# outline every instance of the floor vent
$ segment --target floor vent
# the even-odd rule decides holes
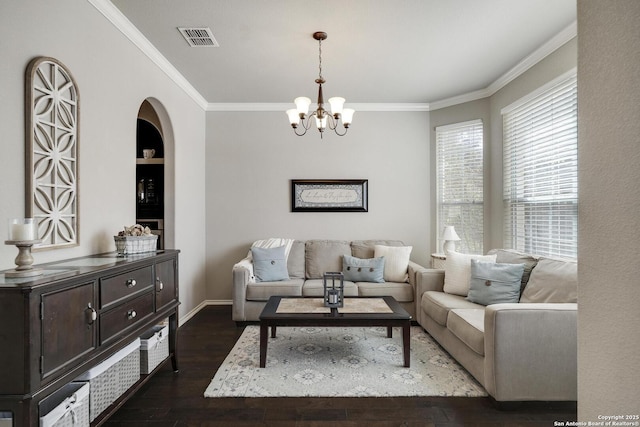
[[[219,47],[218,43],[211,32],[210,28],[190,28],[178,27],[180,32],[191,47]]]

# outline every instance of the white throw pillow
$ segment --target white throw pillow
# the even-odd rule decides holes
[[[472,259],[484,262],[496,263],[496,254],[490,255],[464,254],[456,252],[448,252],[445,265],[444,292],[446,293],[467,296],[470,288],[471,264]]]
[[[408,279],[408,268],[412,246],[394,246],[374,245],[374,258],[384,257],[384,280],[390,282],[406,282]]]

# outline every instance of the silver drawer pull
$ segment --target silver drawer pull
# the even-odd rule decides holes
[[[162,291],[164,287],[164,285],[160,278],[158,276],[156,279],[158,286],[158,291]]]
[[[96,310],[92,307],[91,303],[88,303],[86,310],[85,308],[86,323],[89,325],[93,324],[96,319],[97,319],[97,315]]]
[[[135,279],[128,279],[126,282],[126,286],[129,288],[136,286],[137,282]]]
[[[130,320],[136,317],[137,315],[136,311],[134,310],[129,310],[127,313],[127,318]]]

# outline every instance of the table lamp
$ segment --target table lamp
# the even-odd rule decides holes
[[[460,241],[461,239],[457,234],[453,226],[445,226],[442,237],[443,241],[444,239],[443,250],[445,255],[450,252],[455,251],[455,241]]]

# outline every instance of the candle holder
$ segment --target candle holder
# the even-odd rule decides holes
[[[343,307],[344,303],[344,276],[342,272],[326,272],[323,276],[324,300],[324,306],[332,308],[336,308]]]
[[[13,270],[5,271],[5,277],[10,278],[18,278],[36,276],[43,274],[42,269],[32,267],[34,259],[31,253],[31,249],[33,245],[41,242],[43,240],[31,240],[27,241],[11,240],[6,240],[5,244],[17,246],[19,252],[15,260],[15,264],[18,266]]]
[[[19,278],[37,276],[43,274],[42,269],[32,267],[34,259],[31,253],[31,249],[33,245],[42,242],[38,237],[37,222],[32,218],[14,219],[9,221],[9,239],[4,241],[6,245],[15,245],[18,249],[18,254],[14,261],[17,266],[14,270],[5,272],[5,277],[10,278]]]

